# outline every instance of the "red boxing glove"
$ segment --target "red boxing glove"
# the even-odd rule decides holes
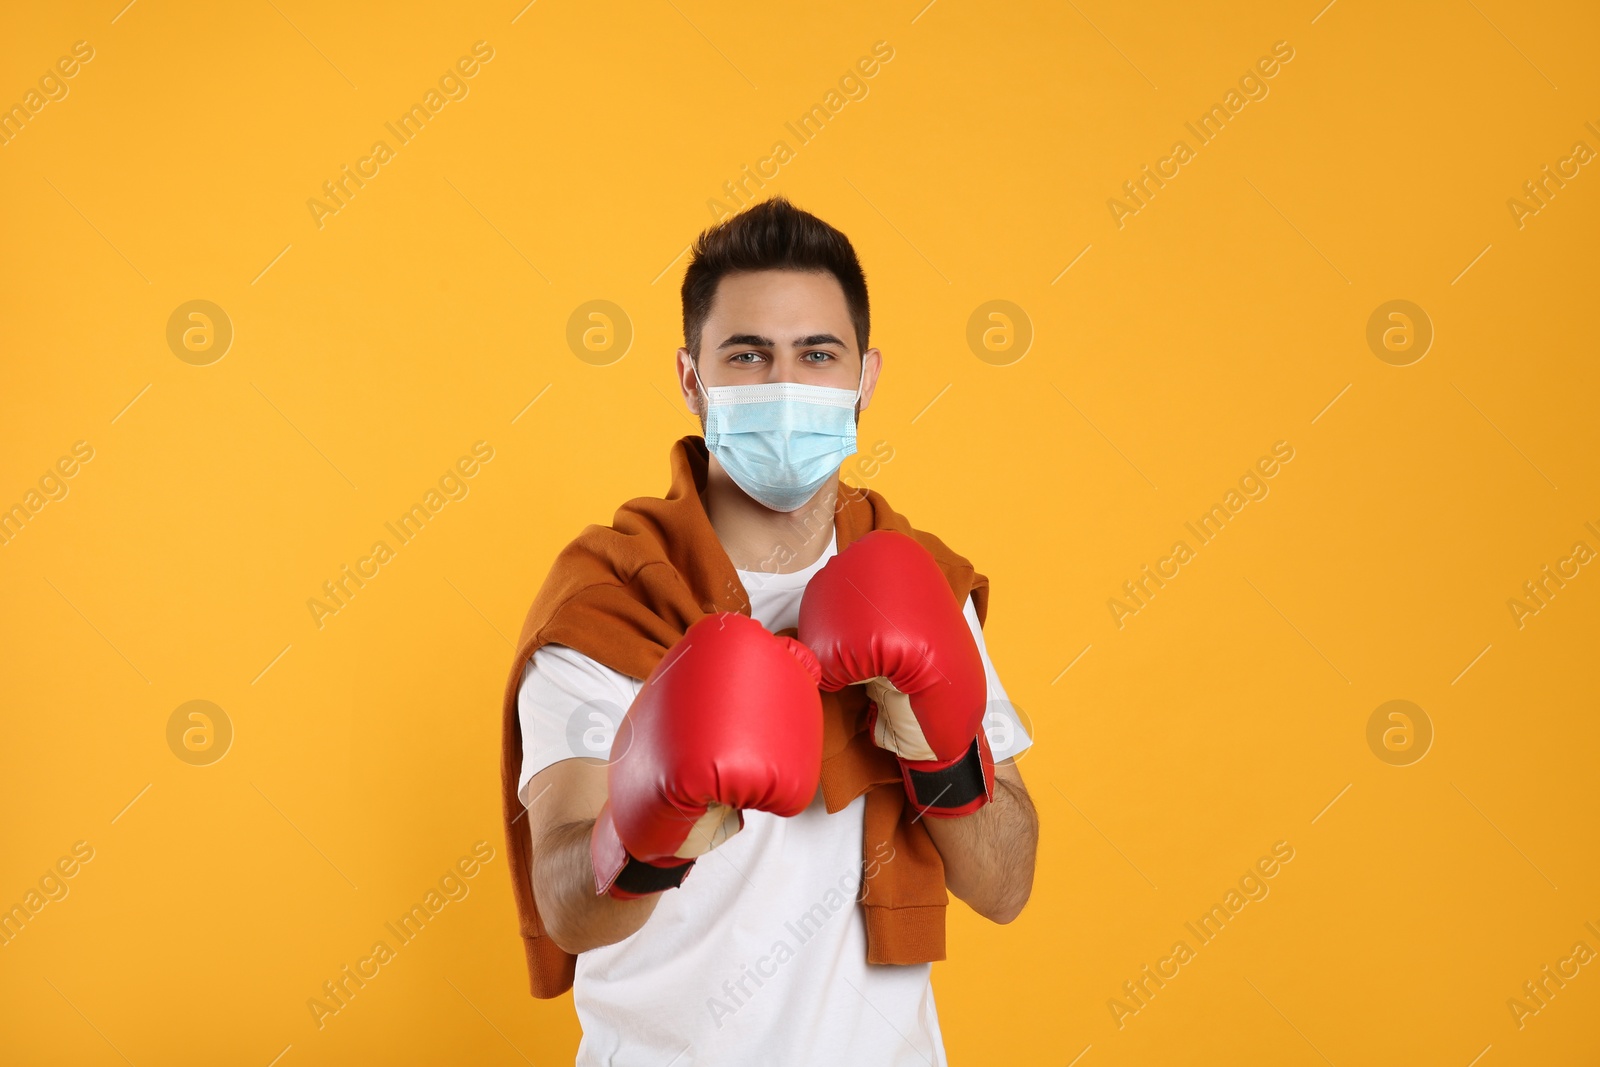
[[[864,535],[835,556],[810,580],[801,601],[798,637],[816,653],[822,670],[822,688],[831,691],[864,682],[873,701],[869,724],[875,743],[899,756],[905,788],[912,801],[928,815],[947,817],[969,814],[987,803],[993,796],[993,756],[982,727],[987,701],[987,683],[980,652],[950,585],[932,555],[910,536],[882,529]]]
[[[807,808],[818,790],[823,735],[818,664],[809,649],[789,637],[776,637],[751,617],[723,612],[695,621],[650,674],[619,727],[616,744],[628,746],[608,767],[608,797],[590,834],[597,893],[630,900],[680,885],[696,858],[743,828],[742,809],[753,808],[792,818]]]

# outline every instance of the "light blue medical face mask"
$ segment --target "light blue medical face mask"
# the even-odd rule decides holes
[[[704,388],[696,372],[697,388],[706,399],[706,444],[733,480],[748,495],[774,511],[798,511],[837,471],[843,461],[857,452],[855,410],[864,380],[864,362],[856,391],[796,383],[774,383]]]

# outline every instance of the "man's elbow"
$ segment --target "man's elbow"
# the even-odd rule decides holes
[[[979,911],[982,916],[999,925],[1009,924],[1020,915],[1031,896],[1031,880],[1017,892],[1011,893],[998,899]]]
[[[575,931],[568,929],[568,924],[564,921],[559,909],[552,908],[540,915],[540,924],[543,928],[543,935],[558,948],[567,953],[576,955],[586,947],[581,945]]]
[[[999,925],[1009,924],[1020,915],[1031,896],[1033,873],[1031,865],[1024,871],[1015,872],[1021,877],[1003,883],[971,888],[975,891],[964,893],[956,893],[975,913]]]
[[[546,936],[561,950],[572,955],[577,955],[593,946],[586,943],[574,934],[564,930],[558,925],[554,925],[547,923],[545,929]]]
[[[536,858],[533,875],[533,885],[535,898],[546,903],[540,910],[539,921],[544,936],[564,952],[575,955],[594,946],[590,943],[578,909],[562,898],[559,885],[552,884],[541,878],[544,872]]]
[[[1026,902],[1025,900],[992,912],[986,917],[998,925],[1007,925],[1016,919],[1021,913]]]

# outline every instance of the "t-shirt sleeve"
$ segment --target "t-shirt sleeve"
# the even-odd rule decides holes
[[[981,655],[987,681],[987,709],[983,726],[988,738],[996,763],[1020,754],[1032,745],[1032,741],[998,677],[996,670],[988,654],[982,629],[973,601],[969,596],[963,612]]]
[[[523,742],[523,761],[519,781],[519,796],[525,805],[529,804],[528,785],[535,773],[561,760],[576,757],[608,758],[619,723],[643,684],[569,647],[551,644],[538,648],[525,667],[518,697],[518,710]]]

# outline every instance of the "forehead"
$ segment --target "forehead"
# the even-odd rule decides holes
[[[765,329],[786,333],[794,328],[804,332],[832,331],[844,338],[853,336],[847,302],[838,280],[829,272],[807,272],[784,270],[730,273],[720,280],[707,321],[707,330],[719,334],[743,330]]]

